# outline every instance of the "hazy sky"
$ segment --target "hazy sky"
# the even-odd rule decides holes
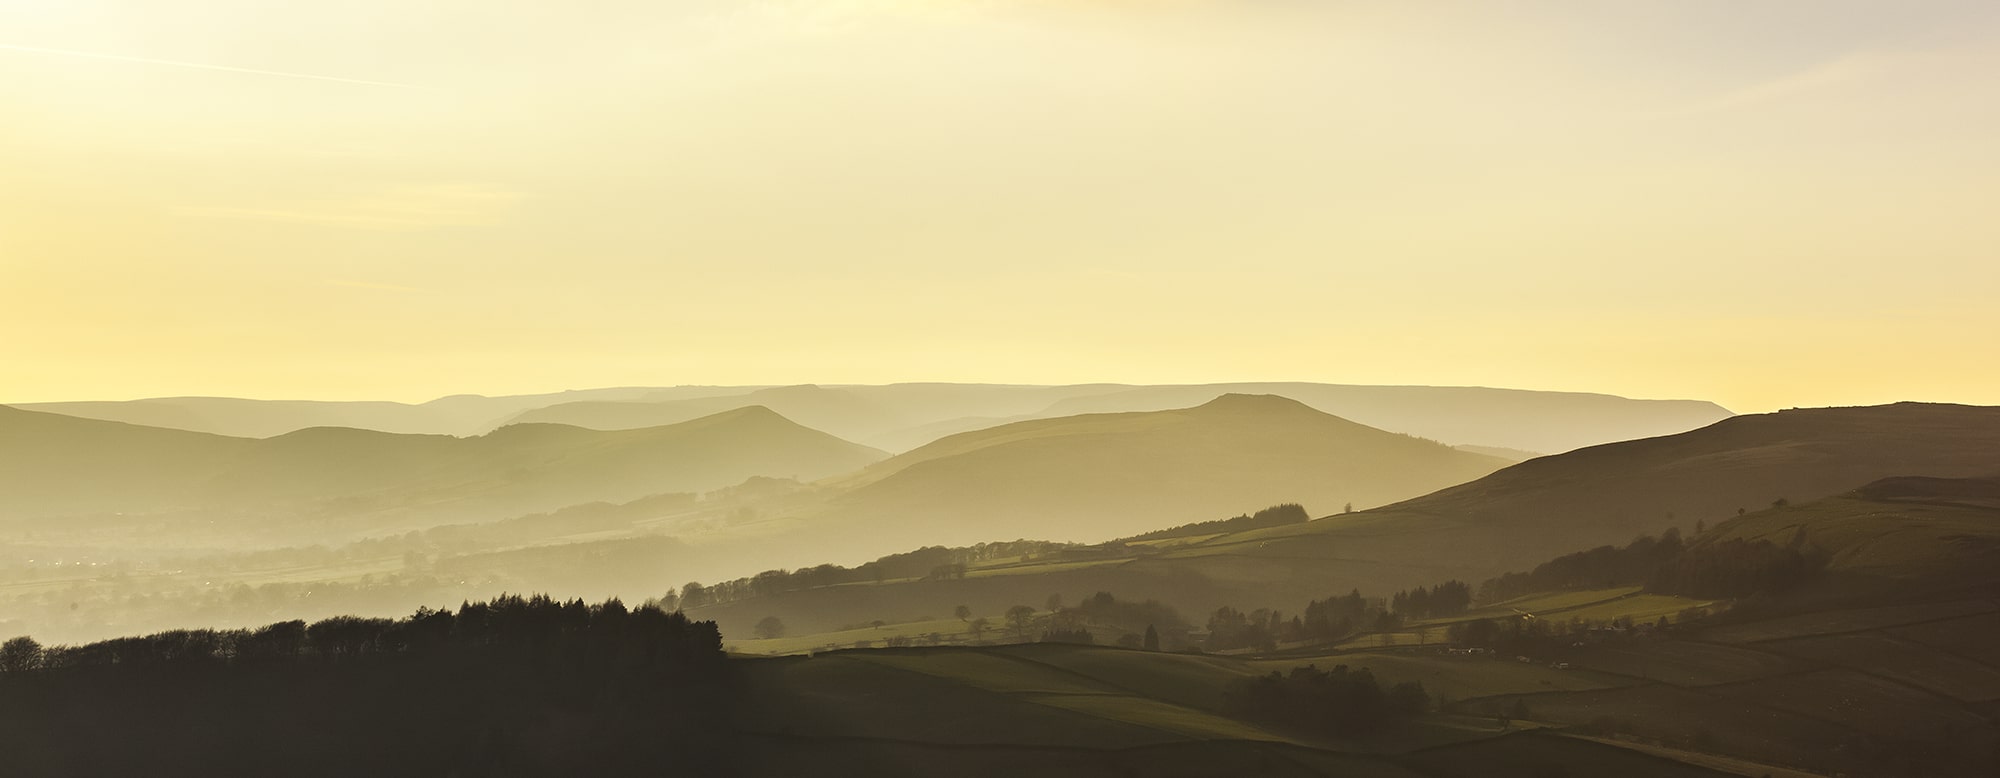
[[[1296,380],[1513,386],[1712,399],[1738,410],[1915,399],[2000,404],[2000,3],[1840,2],[1485,2],[740,0],[516,1],[0,0],[0,402],[175,395],[402,399],[629,384],[978,380],[1006,382]]]

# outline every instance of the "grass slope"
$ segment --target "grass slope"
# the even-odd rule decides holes
[[[1379,504],[1480,476],[1504,465],[1503,461],[1356,424],[1278,397],[1229,395],[1199,407],[1160,412],[1090,415],[1018,423],[949,437],[828,483],[846,492],[832,503],[827,520],[880,531],[884,526],[920,529],[926,542],[950,544],[1019,536],[1058,540],[1100,540],[1182,521],[1232,515],[1250,507],[1297,501],[1310,505]]]

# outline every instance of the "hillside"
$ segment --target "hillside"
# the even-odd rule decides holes
[[[1183,522],[1231,515],[1244,507],[1297,502],[1328,512],[1349,504],[1376,505],[1484,475],[1504,465],[1504,461],[1349,422],[1277,396],[1228,395],[1197,407],[1170,411],[1092,415],[1022,422],[952,436],[826,483],[844,492],[833,500],[823,523],[870,532],[901,531],[918,542],[952,544],[1019,537],[1095,541]]]
[[[528,410],[509,418],[506,423],[547,422],[610,430],[667,424],[752,404],[763,405],[814,429],[894,452],[905,451],[951,433],[984,428],[1034,414],[1065,399],[1124,388],[1094,385],[1055,387],[966,384],[893,384],[877,386],[829,386],[807,385],[766,388],[720,396],[674,399],[597,400],[569,402]]]
[[[720,606],[708,615],[730,628],[770,612],[818,624],[941,614],[958,602],[987,608],[1039,601],[1053,592],[1075,597],[1102,590],[1124,597],[1158,597],[1193,613],[1250,601],[1288,609],[1353,588],[1376,593],[1451,579],[1479,581],[1574,551],[1624,543],[1641,534],[1717,524],[1785,498],[1793,505],[1844,493],[1892,476],[1982,477],[2000,468],[2000,408],[1899,403],[1891,406],[1805,410],[1737,417],[1694,432],[1596,447],[1522,462],[1471,482],[1392,505],[1292,525],[1119,548],[1084,550],[949,580],[801,591],[770,600]],[[965,442],[953,438],[871,467],[863,476],[907,470],[907,477],[928,479],[915,457],[954,450]],[[1221,519],[1274,501],[1240,503],[1193,518]],[[1034,497],[971,491],[980,500],[1013,501],[1030,509]],[[1183,513],[1153,515],[1153,529],[1186,522]],[[978,487],[941,476],[935,494]],[[1323,514],[1335,506],[1305,502]],[[856,493],[893,483],[887,478]]]
[[[265,400],[216,397],[178,397],[117,401],[88,401],[15,404],[15,408],[86,418],[239,437],[264,438],[315,427],[348,427],[396,433],[470,435],[490,431],[497,421],[528,409],[566,402],[624,400],[666,401],[683,398],[748,392],[752,388],[676,387],[667,389],[611,388],[533,395],[500,396],[454,395],[416,404],[380,401]]]
[[[333,426],[415,434],[474,435],[513,423],[557,423],[603,430],[631,429],[676,423],[741,407],[762,404],[811,428],[894,453],[904,452],[952,434],[1018,421],[1085,414],[1166,410],[1199,405],[1227,393],[1272,394],[1291,397],[1327,413],[1371,426],[1459,445],[1517,449],[1522,452],[1556,452],[1599,443],[1686,431],[1731,415],[1728,411],[1708,402],[1637,400],[1598,394],[1462,387],[1358,386],[1295,382],[1152,386],[1085,384],[1055,386],[937,383],[861,385],[621,387],[511,396],[454,395],[422,403],[267,400],[209,397],[16,404],[21,409],[242,437],[268,437],[311,427]],[[1509,451],[1502,458],[1526,458]]]
[[[1788,593],[1784,607],[1822,601],[1888,601],[1915,598],[2000,596],[2000,478],[1969,478],[1897,477],[1877,481],[1847,493],[1801,505],[1774,507],[1723,522],[1696,540],[1697,546],[1734,540],[1767,541],[1780,546],[1799,545],[1825,558],[1825,578],[1803,591]]]
[[[735,485],[752,476],[815,478],[854,469],[881,458],[881,453],[798,425],[763,407],[749,407],[669,426],[610,432],[555,425],[513,425],[479,437],[407,435],[343,428],[314,428],[265,439],[236,438],[0,408],[0,513],[13,521],[78,514],[256,511],[346,521],[409,524],[452,517],[492,518],[595,501],[626,501],[656,493],[707,490]]]
[[[761,389],[743,394],[658,401],[582,401],[565,403],[525,411],[509,419],[507,423],[555,423],[602,430],[619,430],[672,424],[751,405],[765,406],[806,426],[850,440],[861,440],[888,430],[913,425],[913,419],[896,408],[869,400],[843,389],[807,385]]]
[[[1293,398],[1315,409],[1369,426],[1449,443],[1555,453],[1603,443],[1677,433],[1709,425],[1733,414],[1711,402],[1688,400],[1640,400],[1601,394],[1467,387],[1337,385],[1293,382],[1136,387],[1122,392],[1097,394],[1065,400],[1044,410],[1042,416],[1165,409],[1192,406],[1228,393],[1274,394]]]
[[[1240,560],[1326,559],[1410,567],[1467,579],[1485,578],[1565,552],[1625,541],[1674,526],[1690,529],[1698,522],[1716,523],[1783,498],[1795,504],[1836,494],[1891,476],[1975,477],[2000,469],[2000,408],[1904,403],[1885,406],[1797,410],[1736,417],[1683,434],[1603,445],[1520,463],[1475,481],[1379,509],[1287,527],[1233,534],[1171,552],[1155,562],[1228,579]],[[1294,571],[1311,578],[1348,581],[1334,570],[1360,571],[1346,562],[1341,565],[1296,565]]]

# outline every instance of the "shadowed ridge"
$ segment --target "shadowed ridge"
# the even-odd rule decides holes
[[[1283,527],[1234,533],[1210,540],[1174,565],[1199,572],[1222,573],[1198,556],[1225,553],[1277,563],[1289,559],[1303,560],[1292,571],[1293,580],[1325,579],[1317,587],[1395,586],[1396,580],[1377,580],[1367,567],[1418,558],[1443,573],[1469,580],[1532,566],[1552,557],[1602,545],[1620,545],[1639,535],[1720,522],[1779,503],[1797,505],[1850,492],[1889,477],[1981,478],[2000,470],[2000,407],[1898,402],[1894,405],[1799,410],[1733,417],[1686,433],[1595,446],[1519,463],[1473,481],[1380,508]]]

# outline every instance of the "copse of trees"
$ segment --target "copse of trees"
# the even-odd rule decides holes
[[[1241,515],[1232,518],[1189,523],[1126,538],[1127,541],[1143,541],[1240,531],[1304,523],[1311,518],[1304,507],[1298,504],[1286,503],[1259,510],[1253,514]]]
[[[1745,597],[1752,594],[1780,592],[1815,578],[1824,569],[1827,557],[1811,545],[1801,530],[1782,546],[1766,540],[1731,539],[1684,543],[1677,530],[1670,529],[1660,537],[1643,536],[1624,547],[1605,546],[1558,557],[1526,573],[1509,573],[1482,584],[1479,600],[1497,602],[1536,592],[1642,586],[1649,592],[1713,599]]]
[[[1247,719],[1328,734],[1345,735],[1369,732],[1428,711],[1431,699],[1419,682],[1399,683],[1385,690],[1368,669],[1352,670],[1341,664],[1326,672],[1308,664],[1285,674],[1274,672],[1260,677],[1236,682],[1227,690],[1226,703],[1233,712]]]
[[[693,582],[669,592],[658,601],[667,610],[691,609],[761,597],[770,597],[796,591],[852,583],[875,583],[901,579],[951,580],[963,578],[971,564],[998,559],[1057,555],[1089,548],[1079,544],[1021,540],[1008,542],[984,543],[966,547],[933,546],[887,556],[852,568],[831,564],[793,570],[771,570],[749,577],[709,585]]]
[[[1169,643],[1178,647],[1189,626],[1177,609],[1153,599],[1141,601],[1119,600],[1111,592],[1097,592],[1074,606],[1062,609],[1062,613],[1073,613],[1083,624],[1128,633],[1152,632],[1157,647],[1162,629],[1169,635]]]
[[[1428,588],[1420,587],[1395,593],[1391,599],[1391,611],[1406,619],[1440,618],[1456,615],[1469,609],[1474,597],[1471,586],[1461,581],[1451,580]]]
[[[42,647],[24,638],[0,646],[0,751],[22,775],[658,774],[664,764],[684,766],[690,774],[713,774],[722,767],[733,682],[715,625],[651,607],[629,608],[614,599],[598,605],[511,596],[449,610],[422,610],[406,619],[345,618],[283,622],[252,630],[181,630],[70,647]]]

